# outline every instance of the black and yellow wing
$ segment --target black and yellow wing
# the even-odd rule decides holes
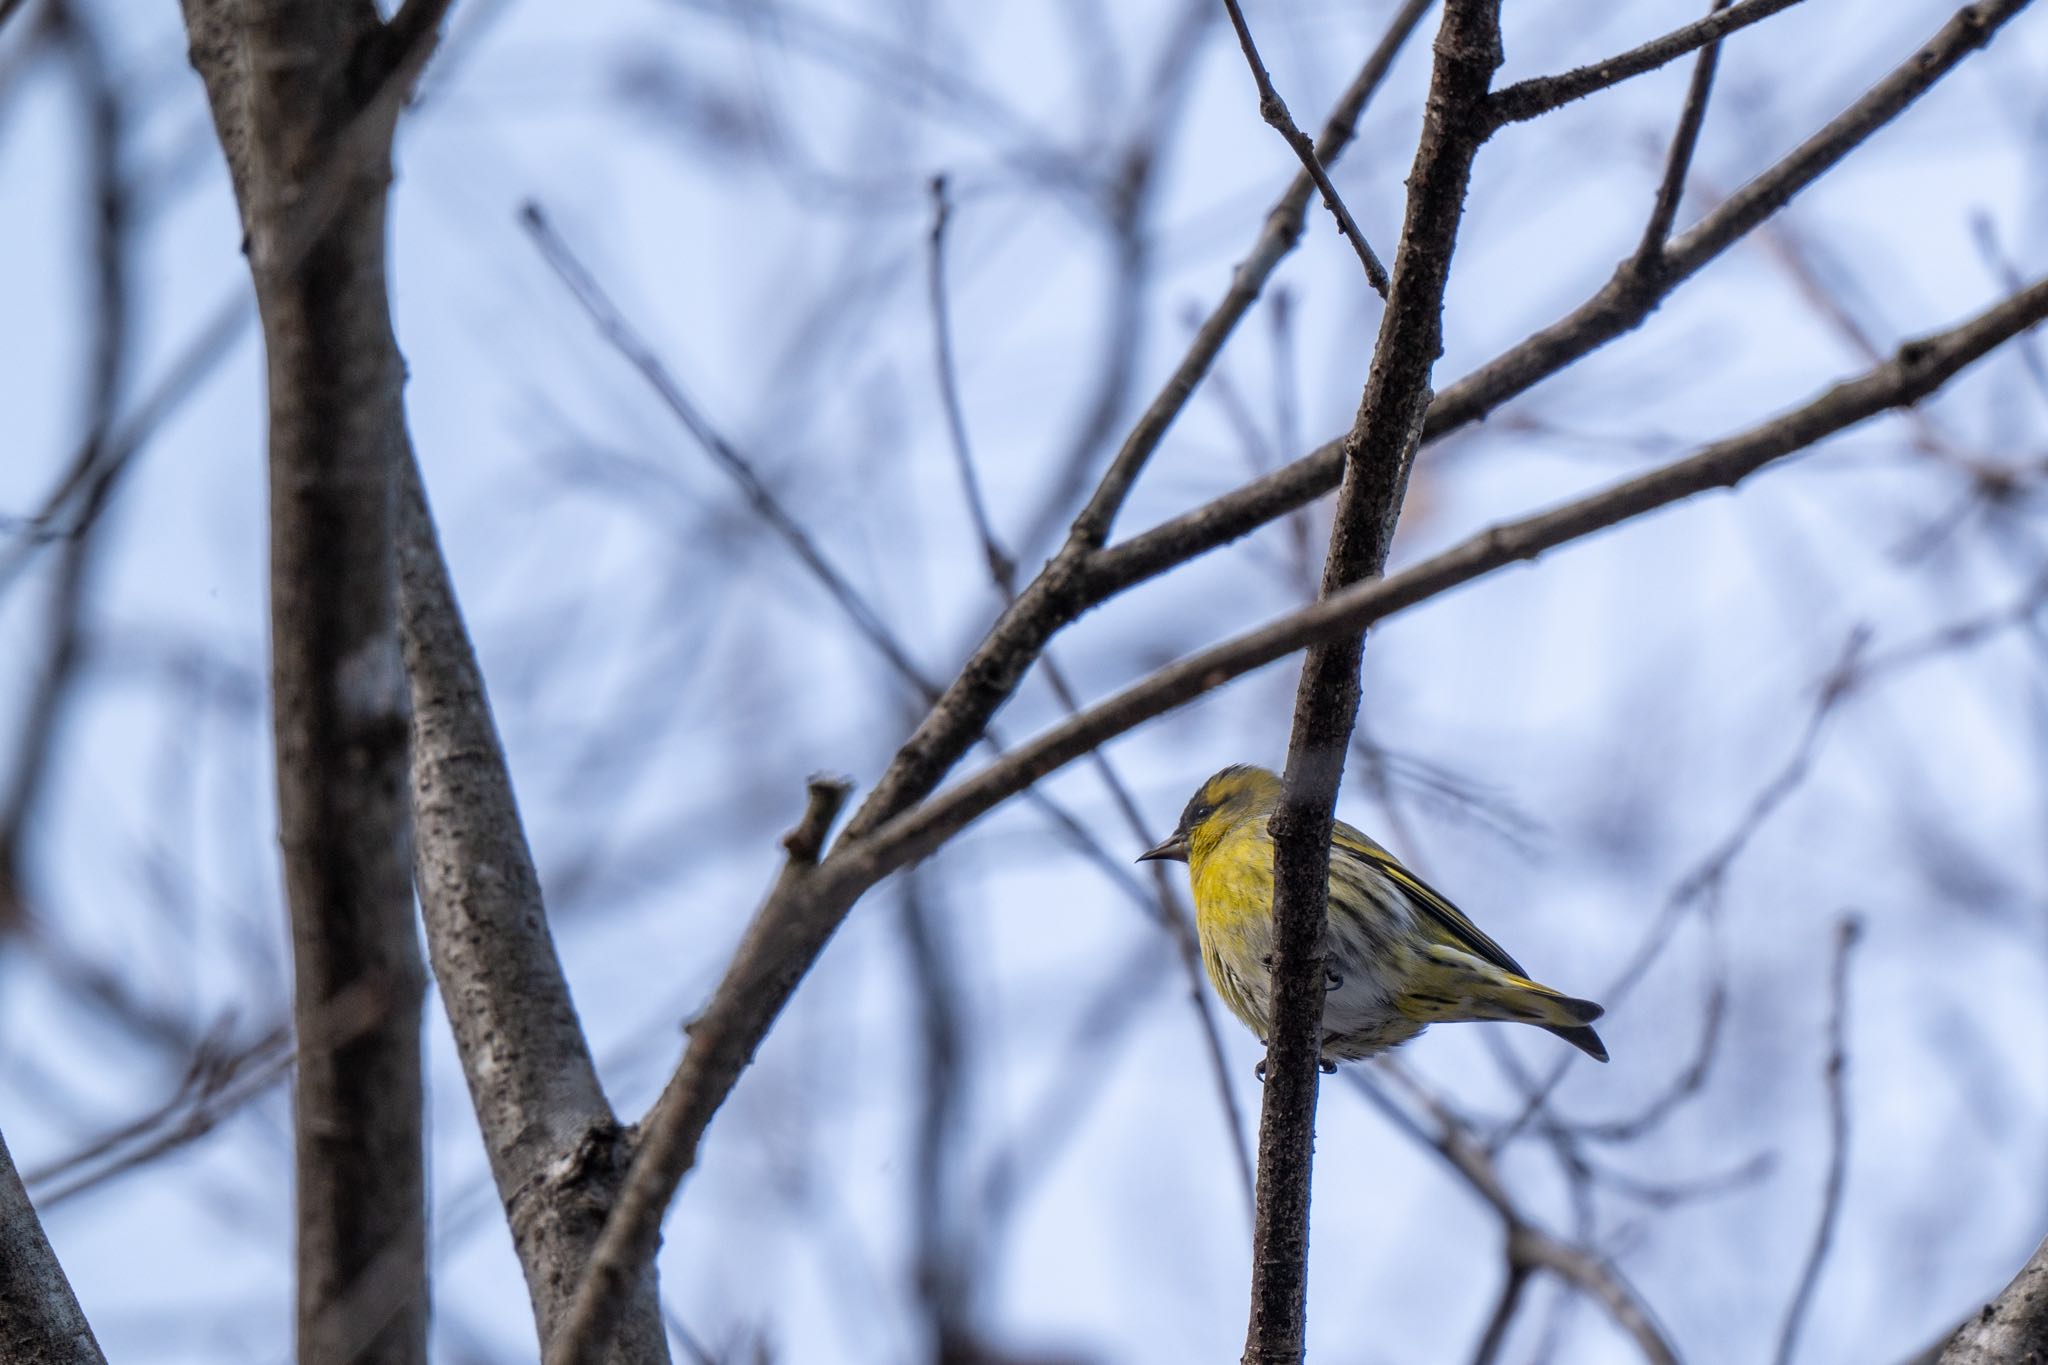
[[[1351,858],[1367,865],[1398,884],[1428,919],[1451,943],[1516,976],[1527,979],[1527,971],[1448,900],[1410,871],[1390,852],[1353,827],[1339,820],[1333,827],[1332,859]]]

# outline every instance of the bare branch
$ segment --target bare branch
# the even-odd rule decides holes
[[[402,636],[412,715],[411,785],[415,841],[415,879],[435,975],[528,1289],[541,1343],[554,1335],[624,1176],[630,1145],[604,1094],[549,929],[542,893],[481,673],[441,550],[417,465],[408,446],[401,460],[397,557]],[[668,1356],[651,1265],[622,1306],[617,1360],[659,1362]]]
[[[1472,1365],[1492,1365],[1498,1358],[1508,1330],[1521,1306],[1525,1291],[1532,1277],[1532,1267],[1525,1259],[1510,1257],[1503,1276],[1502,1288],[1472,1357]]]
[[[709,1010],[690,1026],[692,1046],[642,1126],[641,1142],[624,1186],[585,1269],[565,1321],[545,1352],[546,1365],[595,1365],[608,1359],[621,1302],[646,1269],[659,1240],[661,1220],[680,1178],[694,1161],[696,1145],[710,1114],[698,1098],[701,1085],[698,1073],[712,1049],[696,1046],[700,1036],[729,1035]],[[846,783],[816,776],[810,781],[804,816],[783,841],[790,855],[769,897],[770,904],[795,897],[821,875],[815,859],[824,836],[850,791]],[[783,957],[773,944],[764,955],[761,936],[779,931],[758,914],[735,954],[735,963]],[[743,1055],[721,1052],[711,1064],[730,1074],[726,1087],[751,1057],[752,1043],[746,1044]],[[771,1018],[796,982],[794,973],[779,993],[764,983],[762,995],[775,997]]]
[[[1594,1252],[1547,1232],[1531,1220],[1513,1200],[1492,1155],[1464,1122],[1395,1062],[1383,1058],[1379,1072],[1399,1083],[1431,1117],[1434,1127],[1426,1128],[1385,1094],[1362,1069],[1346,1073],[1355,1089],[1408,1135],[1441,1157],[1502,1220],[1509,1279],[1540,1270],[1549,1272],[1600,1303],[1651,1365],[1677,1365],[1677,1356],[1644,1301],[1617,1270]],[[1515,1303],[1505,1292],[1480,1345],[1481,1359],[1490,1350],[1497,1350]]]
[[[1846,1176],[1849,1132],[1848,1105],[1846,1094],[1848,985],[1849,959],[1861,931],[1856,915],[1844,915],[1837,925],[1830,981],[1829,1045],[1825,1071],[1830,1133],[1829,1156],[1820,1216],[1815,1230],[1814,1239],[1780,1331],[1775,1357],[1776,1365],[1790,1365],[1808,1307],[1828,1255],[1839,1216]]]
[[[1639,270],[1654,267],[1672,228],[1702,127],[1720,49],[1719,39],[1707,43],[1699,52],[1651,214],[1636,254]],[[1712,8],[1715,13],[1725,12],[1730,0],[1714,0]]]
[[[288,1078],[296,1055],[287,1031],[281,1026],[240,1047],[228,1048],[218,1031],[201,1040],[174,1095],[164,1103],[58,1159],[25,1173],[24,1180],[35,1188],[37,1205],[46,1210],[105,1184],[203,1138],[226,1119]]]
[[[398,460],[404,447],[403,366],[392,332],[385,268],[385,211],[392,141],[402,99],[431,51],[446,0],[408,4],[396,38],[367,0],[334,5],[306,0],[184,0],[192,63],[203,79],[241,213],[268,352],[273,690],[280,838],[293,936],[299,1064],[295,1092],[298,1357],[311,1365],[425,1361],[427,1305],[420,1015],[425,982],[413,912],[408,783],[408,700],[399,644],[394,546]],[[352,1027],[337,1027],[335,1004],[346,999]]]
[[[944,176],[935,176],[930,183],[933,208],[928,257],[928,293],[933,325],[934,352],[940,394],[966,506],[980,539],[991,578],[1007,598],[1015,597],[1015,560],[1002,550],[986,505],[970,447],[963,405],[959,394],[945,281],[945,244],[951,212]]]
[[[799,823],[782,837],[781,843],[793,866],[814,867],[822,853],[831,825],[851,792],[851,785],[843,780],[817,774],[807,782],[807,806]]]
[[[1225,0],[1226,8],[1257,86],[1261,117],[1281,135],[1314,182],[1341,231],[1359,257],[1370,286],[1385,299],[1389,289],[1388,275],[1334,186],[1317,155],[1315,145],[1294,121],[1283,98],[1279,95],[1260,56],[1238,0]]]
[[[528,204],[521,218],[543,255],[596,326],[601,336],[644,378],[660,400],[739,489],[749,507],[795,555],[858,632],[927,707],[940,701],[942,689],[911,657],[908,646],[758,473],[754,463],[714,426],[585,265],[557,233],[537,205]],[[1052,821],[1060,834],[1143,907],[1150,904],[1142,884],[1121,860],[1110,855],[1086,823],[1044,793],[1033,793],[1028,799]],[[986,728],[975,739],[999,756],[1007,750],[999,733]]]
[[[1527,121],[1591,94],[1657,68],[1796,4],[1801,0],[1748,0],[1732,6],[1719,5],[1709,16],[1617,56],[1555,76],[1529,79],[1495,92],[1490,102],[1491,111],[1501,124]]]

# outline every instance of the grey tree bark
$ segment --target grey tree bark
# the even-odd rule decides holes
[[[527,1284],[542,1347],[554,1340],[624,1178],[632,1147],[601,1087],[548,927],[540,886],[481,675],[441,551],[417,466],[408,451],[403,463],[398,556],[406,667],[411,686],[417,882],[435,972]],[[664,1363],[668,1352],[651,1262],[628,1294],[607,1360]]]
[[[1998,1297],[1967,1318],[1934,1359],[1941,1365],[2040,1365],[2048,1360],[2048,1240],[2044,1240],[2024,1267]]]
[[[407,694],[399,648],[394,548],[404,369],[391,328],[385,274],[385,202],[397,109],[433,38],[445,3],[408,3],[387,26],[369,0],[184,0],[193,64],[203,79],[237,196],[265,340],[270,418],[272,685],[280,827],[294,954],[297,1309],[298,1359],[308,1362],[425,1362],[427,1305],[420,1017],[425,981],[412,912]]]
[[[73,1291],[53,1251],[5,1145],[4,1137],[0,1137],[0,1359],[18,1365],[104,1365],[104,1359]]]

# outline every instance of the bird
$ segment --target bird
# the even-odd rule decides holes
[[[1487,1020],[1521,1022],[1544,1028],[1601,1062],[1609,1060],[1604,1043],[1589,1025],[1605,1013],[1598,1003],[1569,996],[1539,982],[1452,903],[1404,866],[1392,853],[1350,825],[1336,821],[1330,851],[1322,1068],[1373,1056],[1415,1038],[1431,1023]],[[1281,798],[1282,780],[1270,770],[1238,763],[1215,773],[1190,798],[1173,833],[1137,860],[1178,860],[1188,865],[1202,959],[1210,982],[1231,1012],[1265,1041],[1270,1019],[1274,842],[1267,825]]]

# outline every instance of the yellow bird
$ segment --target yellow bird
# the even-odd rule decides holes
[[[1604,1013],[1601,1006],[1540,984],[1465,915],[1370,838],[1339,820],[1334,827],[1330,861],[1323,1065],[1368,1057],[1410,1040],[1433,1022],[1490,1020],[1528,1023],[1547,1029],[1603,1063],[1609,1054],[1590,1024]],[[1140,857],[1188,863],[1204,964],[1210,981],[1230,1010],[1264,1041],[1269,1031],[1274,844],[1267,825],[1281,798],[1281,779],[1263,768],[1235,764],[1209,778],[1189,801],[1172,836]]]

